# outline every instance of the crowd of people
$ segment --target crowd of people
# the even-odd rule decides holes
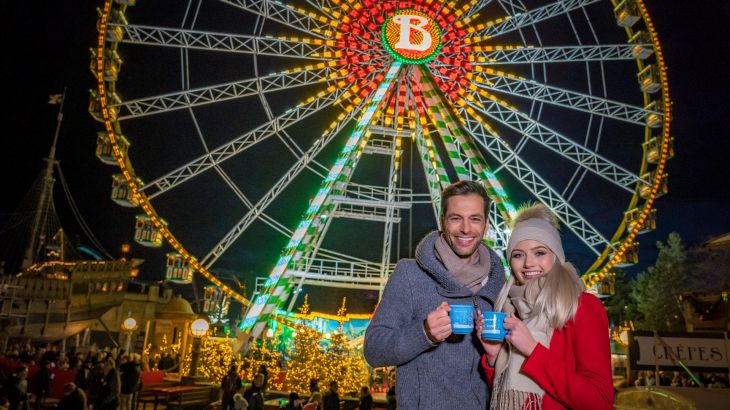
[[[671,372],[667,371],[639,371],[633,385],[639,387],[665,386],[676,387],[699,387],[700,385],[709,388],[725,388],[729,386],[728,381],[728,375],[725,373],[715,373],[701,372],[693,374],[694,378],[685,372],[675,371]]]
[[[27,410],[39,408],[52,403],[60,410],[135,410],[137,395],[143,388],[141,374],[144,370],[171,370],[179,366],[179,359],[169,354],[160,354],[149,360],[137,354],[129,354],[117,348],[98,349],[93,345],[84,352],[68,353],[50,344],[43,347],[15,344],[8,347],[5,353],[0,353],[0,410]],[[220,408],[224,410],[263,410],[266,398],[269,373],[263,365],[249,383],[244,384],[237,366],[232,366],[221,382],[221,395]],[[301,396],[295,392],[290,393],[283,410],[338,410],[342,408],[338,381],[331,381],[324,392],[320,391],[319,380],[311,379],[308,396]],[[369,387],[364,386],[360,389],[357,410],[373,410],[373,398]],[[388,393],[389,409],[395,409],[395,389],[393,385]],[[62,395],[59,400],[51,398],[54,387],[60,380]]]
[[[249,386],[245,389],[238,367],[233,365],[221,381],[221,410],[263,410],[267,391],[268,373],[266,367],[262,366],[254,377]],[[279,410],[339,410],[343,408],[339,390],[339,382],[331,381],[324,393],[320,391],[319,380],[314,378],[310,380],[308,396],[302,397],[296,392],[290,392],[287,401]],[[362,386],[358,394],[358,403],[356,409],[361,410],[372,410],[374,402],[370,387]],[[387,394],[388,404],[388,410],[396,409],[395,392],[394,386]]]
[[[129,354],[120,349],[112,348],[98,349],[92,346],[84,352],[67,353],[50,344],[44,347],[35,347],[28,344],[22,346],[15,344],[5,349],[5,353],[0,355],[2,366],[0,373],[0,404],[11,410],[27,410],[33,408],[39,408],[52,401],[59,410],[131,410],[135,408],[135,396],[141,388],[141,357],[137,354]],[[57,378],[62,379],[62,397],[56,401],[52,398],[53,386],[58,384]]]

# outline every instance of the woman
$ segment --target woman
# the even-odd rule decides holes
[[[288,402],[285,406],[280,407],[280,410],[303,410],[303,406],[302,401],[298,393],[294,392],[290,392]]]
[[[607,317],[603,306],[595,296],[585,292],[585,286],[572,265],[566,262],[555,218],[551,211],[543,205],[535,205],[518,212],[506,252],[512,274],[500,293],[494,309],[508,314],[503,327],[509,331],[504,343],[481,340],[486,353],[481,360],[492,392],[490,409],[612,409],[614,402]],[[479,313],[476,330],[481,334],[483,319]]]
[[[322,396],[320,392],[313,392],[310,397],[307,404],[302,408],[305,410],[322,410],[324,407],[324,402]]]
[[[222,410],[229,410],[235,408],[234,396],[242,389],[242,380],[238,373],[238,366],[234,364],[229,369],[228,373],[223,378],[221,384],[221,396]]]

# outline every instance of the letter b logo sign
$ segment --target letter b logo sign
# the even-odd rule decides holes
[[[426,14],[412,9],[403,9],[395,12],[384,24],[382,30],[382,38],[385,49],[398,60],[406,63],[419,64],[429,61],[437,54],[441,47],[441,33],[437,23]]]

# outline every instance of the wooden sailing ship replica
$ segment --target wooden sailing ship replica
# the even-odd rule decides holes
[[[110,309],[121,304],[136,263],[127,259],[104,260],[90,248],[75,248],[70,245],[58,220],[53,203],[54,169],[58,168],[58,162],[55,158],[56,145],[63,115],[63,99],[61,98],[56,130],[50,152],[40,176],[26,198],[26,204],[21,206],[24,210],[15,214],[26,218],[26,223],[11,220],[8,226],[21,226],[14,235],[3,235],[0,244],[4,249],[16,249],[15,245],[24,247],[21,256],[3,252],[0,279],[0,338],[5,339],[18,339],[38,341],[54,341],[66,339],[86,329]],[[5,228],[4,234],[13,230]]]

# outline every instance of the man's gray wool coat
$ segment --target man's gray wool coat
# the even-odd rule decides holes
[[[434,248],[439,232],[432,232],[423,239],[416,249],[416,258],[399,261],[385,288],[381,301],[365,334],[364,353],[367,361],[372,367],[397,366],[396,389],[398,410],[486,410],[489,404],[489,394],[480,361],[483,350],[477,338],[475,331],[467,335],[452,335],[444,342],[434,345],[428,339],[424,330],[424,321],[427,315],[443,301],[453,304],[476,304],[482,311],[490,311],[504,282],[504,269],[499,256],[490,248],[491,264],[488,281],[475,295],[454,280],[440,261],[435,256]]]

